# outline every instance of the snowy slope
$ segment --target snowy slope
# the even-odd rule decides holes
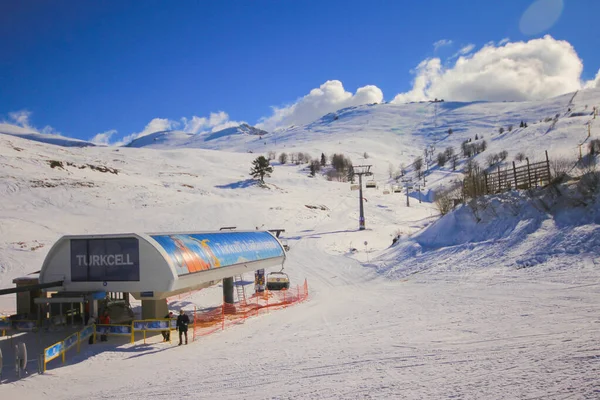
[[[248,320],[245,324],[202,338],[182,349],[150,339],[148,345],[129,345],[117,340],[85,347],[78,356],[71,355],[65,367],[57,360],[46,374],[0,385],[1,398],[176,398],[376,398],[437,399],[594,398],[599,395],[597,358],[599,279],[598,204],[544,212],[518,193],[493,199],[476,221],[467,206],[439,219],[434,205],[413,198],[407,208],[403,194],[384,195],[381,189],[364,190],[367,231],[358,231],[358,193],[349,190],[349,184],[308,177],[305,165],[275,165],[267,189],[254,185],[247,175],[253,158],[268,151],[307,152],[315,157],[336,152],[349,154],[354,164],[372,163],[377,181],[388,181],[388,165],[410,164],[431,143],[438,151],[483,134],[490,148],[478,157],[482,164],[487,152],[509,150],[509,161],[521,150],[534,158],[549,153],[573,154],[586,138],[589,115],[570,117],[600,103],[599,89],[540,102],[520,103],[437,103],[430,103],[370,105],[341,110],[308,125],[271,133],[260,138],[250,135],[224,135],[207,142],[200,137],[156,133],[151,148],[105,147],[65,148],[0,134],[0,287],[10,286],[13,278],[39,269],[50,246],[63,234],[145,231],[210,230],[225,226],[242,228],[283,228],[291,247],[286,268],[294,284],[308,279],[310,296],[308,302]],[[221,289],[218,285],[171,304],[172,309],[213,306],[221,302]],[[429,190],[459,177],[460,173],[434,166],[427,177]],[[14,297],[0,296],[0,311],[13,311]],[[522,118],[530,127],[499,134],[499,126],[518,125]],[[543,119],[559,113],[560,117],[552,130]],[[0,338],[1,350],[7,355],[11,341]],[[403,234],[399,244],[389,247],[395,235]],[[592,137],[600,135],[596,121],[592,125]]]
[[[56,145],[66,147],[81,147],[94,146],[93,143],[77,139],[71,138],[56,134],[46,134],[37,132],[33,132],[29,129],[5,123],[0,123],[0,134],[14,136],[34,141]]]
[[[241,125],[224,129],[216,132],[209,132],[197,134],[192,134],[179,131],[165,131],[153,133],[139,138],[126,145],[126,147],[163,149],[186,148],[223,149],[229,149],[231,145],[238,146],[242,143],[250,143],[261,140],[262,136],[268,135],[268,132],[259,129],[242,123]]]

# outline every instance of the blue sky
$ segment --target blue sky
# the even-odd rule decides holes
[[[115,138],[141,131],[154,117],[178,121],[182,118],[208,117],[211,112],[225,111],[231,120],[254,123],[273,114],[271,106],[287,106],[329,80],[340,80],[347,91],[353,93],[361,86],[375,85],[382,91],[386,101],[411,90],[415,75],[410,73],[422,60],[439,56],[445,64],[453,62],[447,59],[468,44],[475,44],[475,52],[490,41],[524,41],[550,34],[555,39],[569,41],[583,62],[582,80],[592,80],[600,67],[600,54],[598,50],[600,3],[596,0],[565,0],[560,17],[550,28],[528,35],[520,30],[521,17],[532,1],[517,0],[493,1],[325,1],[152,1],[39,1],[0,2],[0,120],[8,120],[9,112],[30,110],[29,124],[38,127],[49,125],[66,136],[89,139],[101,131],[116,130]],[[433,43],[442,39],[451,40],[451,44],[434,49]],[[554,4],[561,0],[543,0]]]

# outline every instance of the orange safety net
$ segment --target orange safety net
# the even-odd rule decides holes
[[[246,319],[269,311],[287,307],[293,304],[306,300],[308,296],[308,284],[306,279],[303,284],[295,287],[278,291],[267,291],[256,293],[246,300],[246,305],[223,303],[221,307],[202,310],[194,310],[192,322],[193,328],[193,341],[197,337],[204,336],[233,325],[244,323]]]

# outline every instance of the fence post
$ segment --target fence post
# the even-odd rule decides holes
[[[485,190],[488,194],[489,193],[488,182],[488,176],[487,172],[484,172],[485,184]]]
[[[195,341],[196,332],[197,318],[197,308],[198,307],[194,306],[194,310],[193,325],[193,341]]]
[[[531,175],[529,159],[527,157],[526,159],[527,163],[528,181],[528,189],[531,188]]]
[[[516,166],[514,160],[512,163],[513,167],[513,172],[515,184],[515,189],[518,189],[518,184],[516,168]]]
[[[135,340],[134,331],[134,322],[132,319],[131,326],[131,344],[134,344]]]
[[[65,358],[66,354],[65,343],[66,342],[62,341],[62,359],[63,365],[66,361],[66,356]]]
[[[547,170],[548,178],[548,182],[549,184],[552,178],[550,169],[548,153],[546,149],[545,153],[546,157]]]

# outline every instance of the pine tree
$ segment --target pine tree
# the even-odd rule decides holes
[[[268,160],[263,156],[258,156],[253,162],[253,167],[250,172],[250,174],[254,179],[258,178],[261,184],[264,184],[264,177],[270,177],[270,173],[273,173],[273,168],[270,164]]]
[[[327,162],[327,161],[326,157],[324,153],[322,153],[321,156],[321,161],[320,161],[322,166],[325,166]]]

